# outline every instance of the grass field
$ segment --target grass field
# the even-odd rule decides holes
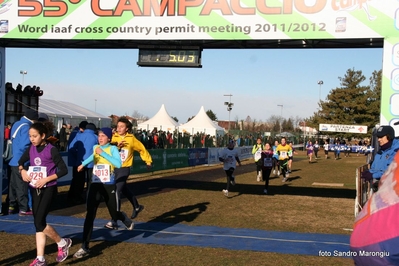
[[[288,182],[283,183],[281,177],[271,177],[268,196],[263,194],[263,183],[256,181],[255,165],[252,159],[243,162],[243,166],[237,168],[235,173],[237,185],[230,190],[228,199],[221,192],[225,185],[225,176],[221,165],[190,168],[180,170],[129,177],[129,185],[138,197],[139,201],[145,208],[135,221],[150,222],[180,223],[190,225],[200,225],[307,233],[350,234],[354,219],[355,179],[355,169],[365,163],[364,156],[353,156],[338,160],[321,158],[313,163],[309,164],[304,153],[300,152],[294,159],[293,171]],[[97,241],[91,243],[92,256],[80,260],[69,257],[63,264],[68,265],[232,265],[353,265],[353,260],[345,258],[292,255],[265,252],[235,251],[217,248],[200,248],[194,247]],[[17,235],[0,232],[0,265],[11,261],[11,265],[28,265],[36,255],[34,235]],[[85,217],[85,205],[68,206],[66,200],[67,187],[60,187],[58,196],[51,214],[81,217]],[[55,266],[56,245],[49,240],[46,249],[46,260]],[[108,212],[102,203],[97,218],[108,219]],[[72,253],[80,248],[80,239],[73,239]],[[123,199],[122,209],[130,213],[130,203]]]

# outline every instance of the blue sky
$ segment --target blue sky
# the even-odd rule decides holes
[[[13,83],[14,87],[23,80],[20,69],[28,72],[24,77],[24,84],[40,86],[44,93],[43,98],[71,102],[104,115],[131,115],[136,111],[148,117],[155,115],[163,103],[170,115],[178,118],[180,123],[185,123],[189,117],[196,115],[202,106],[207,110],[212,110],[219,120],[228,120],[229,114],[223,102],[230,100],[225,94],[232,94],[231,101],[235,104],[230,114],[231,120],[244,119],[249,116],[253,119],[265,121],[272,115],[296,118],[308,118],[317,109],[320,90],[321,99],[325,99],[330,90],[341,86],[338,77],[343,77],[348,69],[361,70],[367,79],[364,85],[369,85],[368,80],[372,72],[382,68],[382,48],[364,49],[237,49],[203,50],[202,55],[202,68],[153,68],[137,66],[138,49],[95,50],[85,49],[28,49],[6,48],[6,81]],[[324,84],[320,87],[317,83],[320,79]]]

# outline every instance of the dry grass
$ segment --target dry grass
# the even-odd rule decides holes
[[[152,222],[181,223],[191,225],[205,225],[238,228],[248,228],[265,230],[316,233],[349,234],[348,228],[352,228],[354,216],[355,180],[355,168],[365,163],[364,156],[344,158],[340,160],[327,160],[321,159],[310,165],[302,152],[296,156],[293,167],[294,170],[290,177],[291,181],[282,184],[281,178],[271,178],[268,196],[263,194],[263,183],[256,182],[255,166],[252,160],[246,161],[242,167],[238,167],[235,174],[237,185],[231,189],[229,198],[225,198],[221,191],[225,186],[225,177],[220,165],[216,166],[198,167],[175,171],[167,171],[153,175],[131,176],[129,182],[145,209],[136,220],[142,222]],[[353,265],[352,259],[331,258],[246,251],[234,251],[222,249],[125,243],[114,243],[98,241],[91,245],[92,252],[99,255],[83,260],[68,259],[64,264],[94,265],[127,265],[131,264],[140,265],[304,265]],[[0,239],[3,246],[9,245],[11,249],[0,249],[0,264],[11,261],[8,265],[26,265],[35,255],[34,236],[13,235],[1,232]],[[84,217],[85,213],[84,205],[72,207],[67,206],[65,200],[67,187],[60,187],[58,199],[52,214]],[[312,186],[313,182],[328,183],[342,183],[344,187]],[[108,212],[102,203],[97,216],[108,220]],[[48,257],[50,262],[56,253],[55,246],[48,242],[47,254],[55,254]],[[129,203],[123,200],[122,209],[130,213],[131,208]],[[78,249],[77,244],[72,250]]]

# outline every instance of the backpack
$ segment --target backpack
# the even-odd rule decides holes
[[[3,157],[4,161],[8,163],[13,157],[12,142],[12,141],[16,136],[20,128],[24,125],[29,125],[26,123],[22,123],[16,130],[10,139],[7,140],[6,147],[3,153]]]

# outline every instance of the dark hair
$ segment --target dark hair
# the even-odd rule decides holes
[[[126,127],[127,127],[129,132],[131,131],[133,126],[131,122],[128,120],[126,116],[121,116],[118,120],[117,122],[119,123],[120,122],[125,123]]]
[[[54,131],[54,124],[50,121],[45,121],[43,122],[36,122],[31,125],[30,128],[34,129],[38,131],[40,135],[45,135],[45,139],[46,139],[51,136],[53,131]]]

